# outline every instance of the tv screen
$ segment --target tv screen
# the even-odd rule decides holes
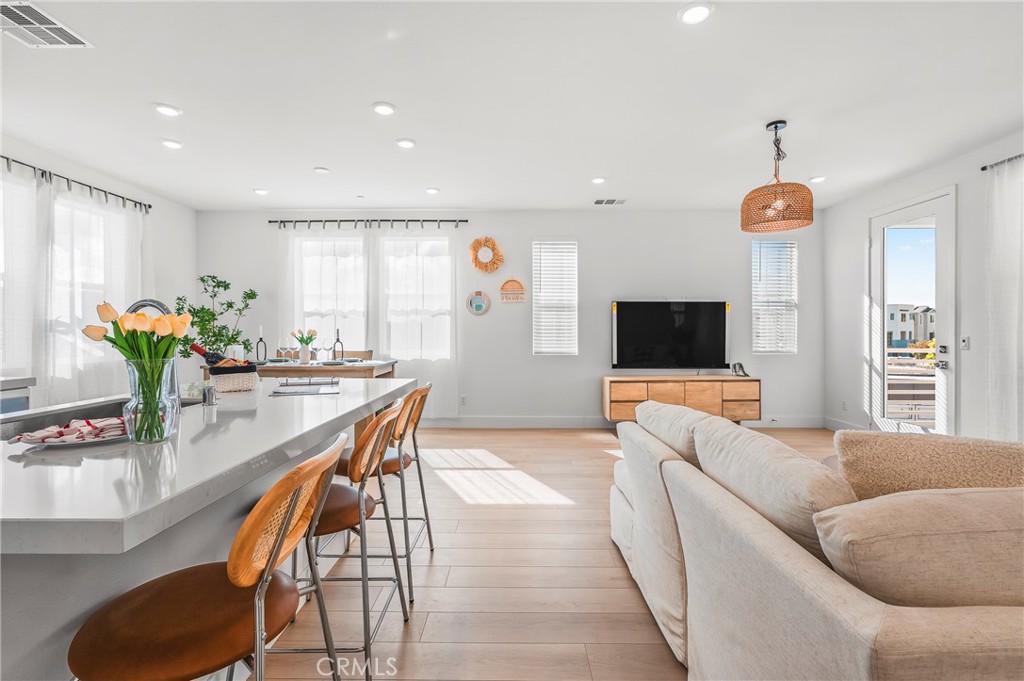
[[[613,303],[613,368],[679,369],[686,368],[729,368],[727,353],[727,306],[725,302],[618,301]]]

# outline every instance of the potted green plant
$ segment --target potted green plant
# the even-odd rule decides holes
[[[243,290],[240,301],[230,300],[224,295],[232,288],[229,282],[214,275],[203,275],[198,278],[204,296],[209,298],[209,305],[194,305],[184,296],[179,296],[176,300],[175,306],[177,314],[189,313],[192,317],[192,327],[197,337],[184,336],[179,347],[180,355],[184,358],[190,357],[193,353],[189,346],[196,342],[205,349],[223,354],[230,346],[241,345],[247,353],[252,351],[252,341],[244,337],[238,325],[258,295],[254,289]]]

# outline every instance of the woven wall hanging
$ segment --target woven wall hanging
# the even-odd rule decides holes
[[[481,272],[492,273],[499,269],[504,260],[503,254],[494,239],[490,237],[481,237],[474,240],[469,248],[472,262],[475,268]],[[486,248],[490,253],[489,259],[482,259],[487,257],[487,253],[480,254]]]
[[[521,281],[517,279],[511,278],[501,284],[499,291],[500,293],[500,301],[503,303],[516,303],[525,302],[526,296],[526,292],[525,287]]]

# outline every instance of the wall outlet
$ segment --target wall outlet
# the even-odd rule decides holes
[[[466,395],[463,394],[459,396],[459,406],[464,407],[467,405]]]
[[[959,340],[959,345],[961,350],[970,350],[970,336],[961,336]]]
[[[841,411],[846,412],[848,408],[848,405],[846,400],[842,400],[841,403]]]

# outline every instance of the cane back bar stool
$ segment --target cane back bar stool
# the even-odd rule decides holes
[[[326,647],[303,652],[326,652],[332,661],[332,677],[338,681],[334,649],[321,584],[315,570],[315,560],[309,560],[313,580],[308,588],[300,591],[294,579],[277,568],[303,539],[309,556],[314,556],[312,527],[323,508],[337,462],[349,438],[343,433],[322,453],[294,467],[269,489],[247,516],[232,543],[227,562],[215,562],[185,568],[144,583],[100,607],[78,631],[68,651],[68,665],[78,681],[191,681],[243,661],[252,671],[255,681],[264,681],[266,644],[281,633],[291,620],[302,594],[310,591],[316,595]]]
[[[378,414],[359,437],[349,457],[340,459],[334,472],[346,475],[352,484],[334,483],[330,485],[322,512],[312,533],[316,538],[329,537],[315,554],[319,557],[344,558],[346,554],[331,554],[323,552],[336,535],[350,531],[357,533],[360,538],[361,577],[323,576],[321,581],[357,581],[361,583],[364,639],[361,647],[336,648],[337,652],[354,653],[363,652],[366,664],[366,680],[372,679],[372,645],[397,590],[405,622],[409,618],[388,502],[383,483],[382,462],[395,431],[396,423],[403,408],[403,400],[399,399],[389,408]],[[369,576],[366,525],[366,520],[374,514],[378,505],[382,508],[387,529],[391,553],[385,557],[391,558],[395,577],[373,577]],[[392,586],[375,624],[371,627],[369,585],[371,581],[389,581]],[[381,497],[377,500],[365,490],[368,480],[375,475],[378,481]]]
[[[406,583],[410,602],[414,601],[414,591],[412,569],[412,553],[426,529],[430,550],[434,552],[434,544],[428,509],[422,465],[416,439],[416,434],[432,384],[428,383],[409,392],[403,399],[404,403],[396,423],[392,439],[381,465],[381,472],[386,476],[397,475],[400,483],[405,552],[396,556],[406,562],[407,574]],[[423,507],[423,516],[409,516],[406,472],[415,462]],[[420,522],[414,534],[410,530],[410,521]],[[390,558],[390,555],[378,554],[370,554],[367,558]],[[406,452],[405,445],[408,440],[412,443],[412,455]],[[347,453],[343,453],[339,467],[343,467]]]

